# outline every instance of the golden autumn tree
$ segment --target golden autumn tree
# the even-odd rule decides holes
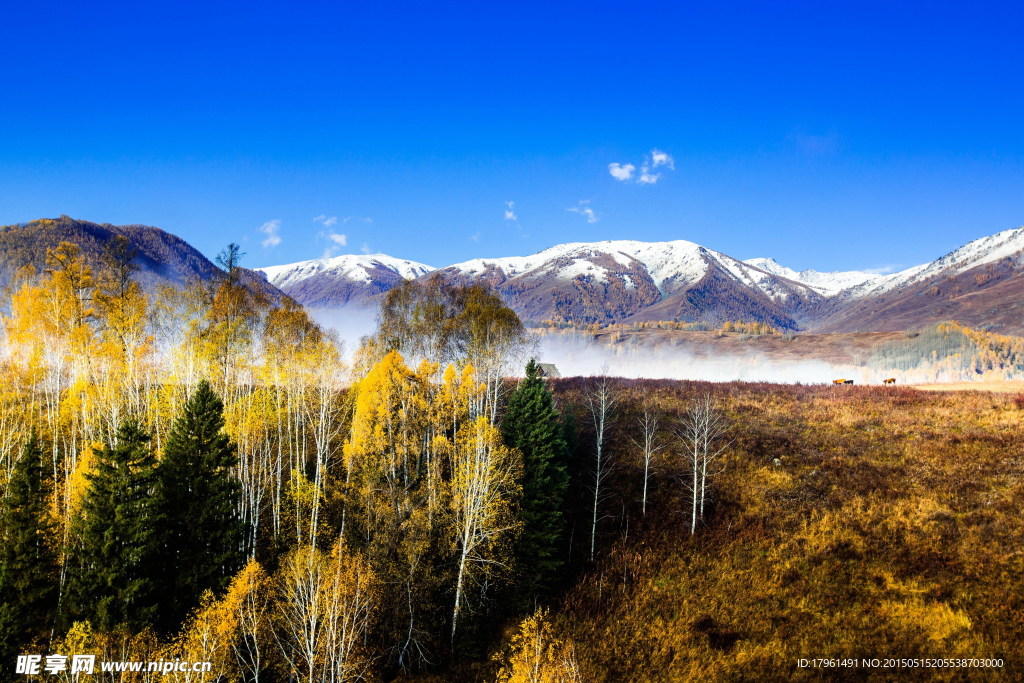
[[[258,681],[260,676],[273,660],[273,653],[271,649],[273,608],[272,603],[272,586],[270,576],[256,560],[252,559],[234,578],[228,590],[228,596],[234,596],[228,601],[235,609],[238,629],[236,638],[232,646],[238,667],[244,679]]]
[[[277,575],[277,638],[281,645],[288,676],[304,681],[358,681],[368,678],[375,657],[372,648],[367,646],[366,637],[379,601],[378,580],[367,562],[359,555],[352,552],[339,540],[328,553],[310,546],[299,546],[286,557]]]
[[[432,553],[439,535],[431,505],[441,500],[436,490],[440,480],[427,474],[438,463],[431,459],[431,386],[428,380],[437,367],[426,363],[417,373],[409,369],[398,352],[390,352],[352,389],[354,400],[351,432],[343,447],[345,492],[344,528],[346,537],[360,541],[388,589],[382,625],[397,664],[405,670],[424,660],[426,647],[420,639],[427,630],[423,625],[422,605],[438,581],[437,553]]]
[[[577,683],[583,680],[573,643],[558,638],[550,621],[550,611],[546,608],[540,608],[522,621],[517,631],[510,641],[503,665],[495,679],[500,683]]]
[[[106,381],[116,385],[130,413],[137,416],[142,410],[143,366],[153,349],[153,339],[147,329],[149,299],[133,276],[139,268],[134,261],[137,254],[124,236],[117,235],[108,246],[103,258],[103,266],[98,279],[95,295],[96,310],[100,326],[100,357],[106,361],[107,373]]]
[[[243,253],[237,244],[232,243],[219,254],[216,260],[222,271],[207,290],[204,303],[205,313],[194,329],[194,336],[211,381],[220,387],[220,393],[230,401],[230,391],[249,368],[250,363],[249,352],[252,347],[262,312],[269,303],[262,294],[247,286],[243,278],[240,264]]]
[[[521,459],[518,452],[503,445],[499,430],[483,415],[464,425],[456,436],[452,473],[450,506],[452,531],[455,543],[457,572],[451,621],[451,638],[454,643],[460,615],[470,593],[470,585],[482,583],[480,578],[507,570],[511,552],[511,544],[519,525],[516,515],[520,490]]]

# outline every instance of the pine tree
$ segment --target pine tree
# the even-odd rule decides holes
[[[54,525],[47,508],[51,490],[43,462],[43,452],[34,430],[24,446],[9,483],[7,496],[0,502],[0,661],[6,665],[30,641],[45,634],[50,627],[57,594],[57,559],[53,544]]]
[[[563,425],[550,392],[540,375],[538,366],[532,358],[526,368],[526,377],[510,396],[502,425],[502,432],[506,445],[519,449],[523,458],[523,488],[521,514],[523,526],[517,549],[517,561],[520,577],[519,595],[527,600],[541,592],[548,586],[563,562],[561,545],[564,529],[563,509],[568,481],[566,470],[568,454]]]
[[[75,620],[88,620],[99,630],[108,631],[120,625],[136,631],[154,623],[158,604],[158,577],[171,569],[158,564],[158,544],[153,496],[156,484],[155,458],[149,446],[150,438],[135,421],[126,421],[117,431],[113,445],[95,451],[96,470],[85,476],[88,484],[79,515],[73,522],[73,536],[78,542],[72,547],[68,594],[68,616]]]
[[[158,471],[157,505],[160,511],[162,556],[164,565],[174,568],[165,587],[161,612],[161,625],[168,630],[174,627],[196,606],[202,593],[207,590],[217,593],[225,589],[233,576],[244,565],[243,528],[240,514],[241,485],[231,471],[237,464],[236,447],[224,432],[223,404],[206,381],[201,381],[172,426]]]

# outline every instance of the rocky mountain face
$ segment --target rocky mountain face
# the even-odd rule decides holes
[[[797,329],[803,311],[817,304],[824,296],[812,288],[688,241],[659,242],[615,241],[558,245],[529,257],[474,260],[440,269],[437,274],[462,283],[480,279],[496,287],[506,301],[528,320],[575,321],[580,323],[659,320],[700,320],[714,324],[739,319],[764,322],[786,329]]]
[[[529,256],[471,260],[441,268],[381,254],[340,256],[245,271],[246,280],[276,301],[286,294],[307,307],[325,310],[354,306],[372,308],[383,293],[407,279],[440,276],[459,283],[483,282],[493,286],[524,320],[594,323],[672,320],[718,324],[727,320],[768,323],[782,329],[834,332],[901,331],[948,319],[1006,334],[1024,334],[1024,230],[1023,226],[978,239],[934,261],[896,273],[794,271],[771,259],[740,260],[685,240],[651,243],[628,240],[561,244]],[[114,226],[60,217],[0,228],[0,288],[8,284],[18,269],[30,264],[43,271],[46,251],[64,241],[77,243],[88,260],[97,265],[106,244],[116,235],[124,235],[138,252],[139,280],[149,290],[164,282],[180,285],[192,278],[207,279],[215,275],[218,267],[183,240],[158,228],[140,225]]]
[[[220,272],[217,266],[183,239],[159,228],[141,225],[118,226],[88,222],[62,216],[56,219],[40,219],[27,223],[0,227],[0,288],[6,287],[21,268],[32,265],[39,274],[46,270],[46,250],[55,248],[62,242],[70,242],[78,245],[87,263],[95,269],[99,267],[106,246],[116,235],[124,236],[137,254],[134,262],[140,267],[135,277],[146,291],[152,291],[161,284],[180,286],[193,279],[208,280]],[[263,274],[242,268],[242,280],[274,301],[280,300],[283,294],[271,285]]]
[[[945,320],[956,320],[966,325],[1005,334],[1024,335],[1024,227],[1004,231],[973,241],[930,263],[921,265],[842,291],[836,295],[828,311],[817,323],[817,329],[826,332],[881,331],[910,329]]]
[[[937,260],[896,273],[794,271],[773,260],[761,258],[743,261],[687,241],[648,243],[628,240],[558,245],[530,256],[472,260],[435,270],[425,265],[384,256],[346,256],[262,269],[270,281],[306,305],[328,308],[353,304],[372,305],[380,294],[407,278],[439,276],[458,283],[484,282],[494,287],[525,320],[594,323],[658,320],[701,321],[716,325],[726,320],[763,321],[783,329],[847,332],[905,330],[948,319],[1005,333],[1024,335],[1024,227],[976,240]]]
[[[378,295],[408,279],[413,279],[433,271],[431,266],[407,260],[393,258],[383,254],[368,255],[346,255],[258,269],[270,283],[305,306],[312,308],[334,308],[350,305],[373,305]]]

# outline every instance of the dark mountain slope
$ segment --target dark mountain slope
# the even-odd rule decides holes
[[[99,266],[107,244],[116,236],[124,236],[137,252],[135,261],[139,268],[136,278],[146,291],[151,291],[161,284],[180,286],[193,279],[208,280],[219,272],[217,266],[184,240],[159,228],[141,225],[118,226],[94,223],[63,216],[56,219],[39,219],[27,223],[0,227],[0,287],[6,287],[19,269],[31,265],[40,273],[45,271],[47,250],[57,247],[61,242],[70,242],[78,245],[87,263],[95,269]],[[284,296],[259,273],[243,268],[243,280],[275,302]]]

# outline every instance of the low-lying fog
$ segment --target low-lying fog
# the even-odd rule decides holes
[[[686,349],[672,346],[630,345],[612,345],[594,341],[588,337],[558,334],[542,336],[538,341],[537,350],[541,361],[555,364],[563,376],[584,376],[604,374],[629,378],[682,379],[714,381],[739,381],[813,384],[830,382],[838,378],[880,382],[882,378],[868,378],[865,368],[835,365],[821,360],[779,361],[754,352],[742,355],[696,355]]]
[[[853,380],[857,384],[881,384],[886,377],[895,377],[899,385],[941,382],[960,382],[980,379],[973,374],[923,362],[921,368],[898,371],[849,363],[843,364],[812,358],[793,360],[772,358],[752,348],[749,352],[725,354],[712,351],[697,353],[684,347],[668,344],[654,345],[645,341],[613,344],[606,341],[595,341],[590,333],[563,333],[531,335],[533,342],[532,354],[541,362],[554,364],[563,377],[606,375],[629,378],[680,379],[816,384],[826,384],[840,378]],[[376,326],[376,310],[355,307],[332,310],[312,310],[311,314],[320,325],[335,331],[342,342],[344,355],[349,358],[358,347],[362,337],[373,333]]]
[[[838,378],[852,379],[857,383],[879,384],[886,375],[872,369],[850,365],[839,365],[820,360],[778,361],[755,352],[739,355],[719,355],[697,356],[683,348],[672,346],[654,347],[646,344],[614,345],[594,341],[589,334],[554,334],[534,336],[534,355],[542,362],[555,364],[562,376],[591,376],[603,374],[629,378],[689,379],[713,381],[740,381],[817,384],[829,383]],[[312,310],[311,315],[323,326],[336,331],[342,341],[345,354],[350,357],[359,344],[360,338],[373,332],[376,325],[376,311],[371,309],[349,307],[337,310]],[[923,376],[919,378],[901,377],[899,382],[932,381]]]

